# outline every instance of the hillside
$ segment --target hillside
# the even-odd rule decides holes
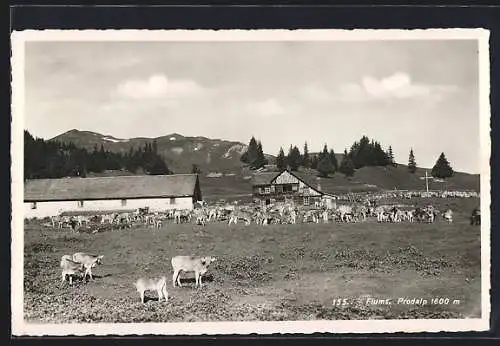
[[[407,167],[401,164],[394,167],[365,167],[357,170],[354,176],[347,179],[343,174],[337,173],[328,178],[319,178],[314,170],[301,170],[294,173],[315,188],[320,187],[323,192],[337,194],[389,190],[425,190],[425,180],[419,178],[425,176],[425,169],[419,168],[415,174],[409,173]],[[233,199],[239,199],[250,196],[252,191],[249,179],[252,173],[247,170],[243,170],[241,175],[214,177],[200,176],[200,180],[203,196],[211,200],[220,198]],[[480,179],[479,175],[456,172],[453,177],[442,181],[435,179],[429,181],[429,190],[442,190],[479,191]]]
[[[347,178],[343,175],[337,172],[334,176],[327,178],[320,178],[314,177],[314,172],[312,175],[319,184],[324,192],[350,192],[380,190],[425,190],[425,180],[419,178],[425,176],[425,169],[419,167],[414,174],[408,172],[407,166],[403,165],[397,165],[394,167],[366,167],[356,170],[355,174],[352,178]],[[479,175],[456,172],[454,176],[445,180],[433,179],[429,180],[429,190],[470,190],[479,191]]]
[[[181,173],[190,172],[193,163],[197,164],[201,169],[200,179],[203,195],[209,199],[225,198],[230,199],[240,199],[251,194],[251,185],[249,179],[253,173],[241,163],[240,156],[248,148],[244,143],[199,137],[187,137],[176,133],[156,138],[143,138],[121,139],[106,135],[85,131],[71,130],[50,140],[66,143],[72,142],[77,146],[92,150],[95,144],[100,147],[101,143],[105,149],[115,152],[128,152],[130,148],[142,146],[147,142],[157,141],[159,151],[165,159],[170,169],[175,173]],[[419,168],[415,174],[410,174],[406,165],[397,165],[393,167],[365,167],[358,169],[353,178],[347,178],[339,172],[328,178],[318,178],[316,171],[303,169],[295,173],[315,187],[320,186],[324,192],[337,193],[389,190],[425,190],[425,180],[419,179],[425,175],[425,169]],[[470,190],[479,191],[479,175],[456,172],[452,177],[443,181],[433,179],[429,183],[429,190]],[[122,175],[126,172],[105,172],[98,175]],[[336,154],[339,164],[342,160],[343,154]],[[274,156],[266,155],[270,162],[274,162]]]
[[[141,137],[128,139],[121,139],[111,136],[88,131],[71,130],[49,140],[56,141],[63,143],[73,143],[78,147],[82,147],[91,151],[96,144],[98,148],[102,145],[104,149],[113,152],[127,153],[132,147],[136,148],[144,146],[145,143],[156,140],[158,147],[158,151],[164,158],[170,170],[176,173],[185,173],[190,172],[192,168],[192,163],[198,165],[202,172],[221,172],[225,173],[232,172],[239,172],[243,166],[240,160],[241,155],[246,151],[247,145],[239,142],[214,139],[199,136],[195,137],[186,137],[176,133],[171,134],[155,138],[145,138]],[[270,162],[274,162],[274,157],[267,154],[267,158]]]

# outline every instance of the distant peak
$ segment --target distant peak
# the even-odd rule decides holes
[[[172,133],[172,134],[166,136],[170,137],[183,138],[184,138],[184,136],[180,134],[176,133]]]

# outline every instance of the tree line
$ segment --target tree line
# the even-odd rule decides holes
[[[83,148],[76,147],[73,143],[62,143],[54,141],[47,141],[41,138],[35,138],[25,129],[24,134],[24,179],[31,179],[73,177],[86,177],[88,173],[101,173],[106,170],[124,170],[134,173],[143,173],[155,175],[171,173],[161,155],[159,155],[156,140],[136,149],[132,147],[127,153],[116,153],[105,150],[102,144],[98,149],[97,144],[90,152]]]
[[[395,166],[396,164],[392,147],[390,144],[385,151],[379,141],[363,136],[359,140],[354,142],[351,146],[349,150],[345,149],[340,164],[338,162],[334,150],[325,144],[322,151],[317,154],[310,154],[307,142],[304,144],[302,153],[296,145],[290,145],[287,155],[281,146],[276,157],[276,165],[278,170],[288,169],[292,171],[296,171],[303,168],[316,170],[318,175],[322,177],[327,177],[338,172],[343,174],[348,177],[353,176],[356,170],[366,166]],[[262,143],[256,140],[253,136],[249,143],[247,151],[242,155],[241,159],[244,163],[248,164],[251,169],[258,169],[264,167],[268,162],[263,152]],[[453,176],[453,169],[443,153],[442,152],[431,171],[432,176],[439,178],[447,178]],[[417,169],[413,148],[409,154],[408,169],[410,173],[415,173]]]

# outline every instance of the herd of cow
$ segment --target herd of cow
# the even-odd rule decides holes
[[[51,224],[53,228],[60,228],[69,227],[76,231],[81,227],[92,228],[94,234],[107,227],[114,227],[120,229],[144,226],[148,226],[154,229],[160,229],[168,222],[178,224],[191,222],[203,226],[211,222],[225,222],[229,225],[241,222],[248,226],[252,223],[258,225],[310,223],[319,223],[340,222],[345,223],[364,222],[372,218],[378,222],[400,223],[405,221],[410,222],[432,223],[440,217],[449,223],[453,222],[453,212],[450,208],[442,212],[431,205],[424,207],[414,207],[403,205],[377,205],[372,200],[365,203],[342,204],[327,207],[319,202],[310,207],[298,206],[291,202],[268,205],[237,205],[209,206],[202,204],[192,210],[174,210],[150,212],[148,208],[141,208],[133,212],[116,213],[88,216],[81,215],[73,216],[55,216],[51,218]],[[471,224],[480,225],[480,208],[475,208],[471,215]]]
[[[71,227],[74,231],[83,226],[96,228],[92,233],[99,232],[99,226],[108,225],[115,228],[128,228],[147,225],[154,229],[161,228],[166,220],[170,220],[176,224],[191,222],[200,225],[205,225],[209,222],[226,222],[230,225],[243,221],[245,225],[249,225],[253,222],[258,225],[279,224],[295,224],[299,222],[327,223],[331,220],[335,222],[363,222],[372,216],[378,222],[396,223],[405,221],[412,222],[433,223],[440,215],[445,222],[453,223],[453,213],[450,208],[442,212],[430,205],[422,208],[413,208],[403,205],[376,205],[372,200],[365,203],[350,205],[346,204],[334,205],[329,208],[319,202],[310,207],[297,206],[292,202],[276,204],[267,206],[261,205],[235,205],[211,206],[201,203],[194,210],[173,210],[162,212],[150,212],[148,208],[141,208],[134,212],[87,216],[57,216],[50,219],[53,228]],[[79,252],[72,255],[63,255],[60,264],[62,271],[62,284],[68,279],[71,286],[73,282],[73,277],[78,277],[85,281],[88,277],[93,280],[92,269],[102,263],[103,255],[96,255]],[[175,256],[171,261],[173,271],[172,284],[181,286],[180,277],[181,272],[195,272],[196,286],[202,286],[202,277],[207,271],[210,264],[217,259],[211,257]],[[155,278],[139,278],[134,284],[143,304],[145,292],[149,290],[156,291],[160,300],[168,301],[168,293],[166,289],[166,276]],[[470,219],[471,225],[480,225],[480,210],[477,206],[472,212]]]
[[[103,255],[96,255],[80,252],[71,255],[63,255],[61,259],[60,266],[62,270],[62,285],[67,279],[72,286],[74,277],[78,277],[83,280],[87,280],[87,276],[93,280],[91,269],[102,263]],[[173,270],[172,283],[175,288],[177,285],[181,287],[180,272],[195,272],[195,285],[202,288],[202,276],[207,272],[209,265],[215,261],[215,257],[176,256],[171,259],[171,263]],[[142,277],[133,283],[140,295],[141,301],[144,304],[145,291],[157,291],[160,302],[164,298],[167,302],[169,296],[166,287],[167,277],[163,276],[158,278],[146,278]]]

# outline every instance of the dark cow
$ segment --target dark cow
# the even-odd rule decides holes
[[[473,225],[480,225],[481,223],[481,219],[480,210],[477,206],[472,212],[470,219],[470,224]]]

